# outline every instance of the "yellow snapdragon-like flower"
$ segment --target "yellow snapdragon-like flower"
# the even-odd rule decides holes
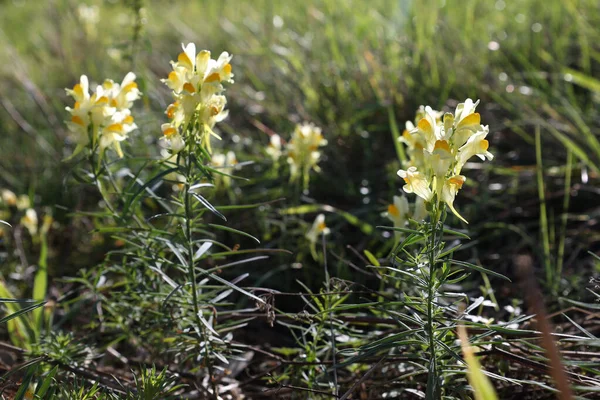
[[[388,218],[393,224],[394,228],[403,228],[407,226],[410,218],[414,219],[416,221],[420,222],[426,218],[427,212],[423,198],[417,197],[413,207],[410,207],[407,198],[404,196],[393,196],[393,203],[388,205],[387,211],[382,213],[382,216]],[[395,234],[396,238],[401,238],[402,233],[396,230]]]
[[[101,157],[107,147],[113,146],[119,157],[124,157],[119,143],[127,138],[128,133],[137,128],[131,115],[130,109],[133,105],[134,101],[140,98],[141,94],[135,82],[136,76],[131,72],[126,75],[121,84],[115,83],[111,80],[105,80],[103,84],[96,87],[95,91],[90,94],[89,79],[84,75],[80,76],[80,81],[71,89],[66,89],[67,94],[75,100],[73,107],[65,107],[72,117],[66,123],[73,136],[76,144],[76,149],[71,157],[75,156],[91,143],[93,147],[98,143]]]
[[[166,123],[161,125],[161,129],[165,139],[168,142],[170,150],[175,154],[179,152],[184,149],[185,143],[182,136],[178,132],[176,128],[170,124]]]
[[[317,254],[316,247],[318,240],[321,235],[326,236],[330,234],[330,230],[327,226],[325,222],[325,214],[319,214],[315,219],[310,229],[306,232],[305,237],[308,239],[311,253],[313,259],[317,260]]]
[[[21,220],[21,224],[27,229],[32,237],[36,235],[38,231],[38,225],[39,223],[37,214],[35,210],[31,208],[28,208],[25,213]]]
[[[455,169],[455,173],[459,174],[464,165],[472,156],[476,156],[483,160],[487,159],[491,161],[494,157],[493,154],[488,151],[489,143],[485,138],[489,131],[488,127],[484,127],[484,130],[472,135],[467,141],[459,150],[457,163]]]
[[[172,152],[182,151],[186,144],[199,143],[204,146],[210,151],[210,135],[218,137],[213,130],[215,124],[226,118],[229,110],[225,110],[227,99],[222,93],[224,89],[222,82],[233,82],[232,68],[230,63],[232,56],[223,51],[217,60],[212,59],[209,51],[204,50],[197,53],[195,44],[189,43],[178,56],[176,61],[171,61],[172,69],[167,78],[162,80],[173,92],[174,102],[167,107],[166,114],[170,121],[169,126],[161,128]]]
[[[463,175],[455,175],[445,180],[441,192],[441,201],[447,204],[447,205],[456,216],[464,222],[467,223],[467,222],[455,209],[453,205],[454,200],[457,193],[459,189],[461,189],[466,179]]]
[[[137,128],[133,118],[130,114],[130,110],[127,109],[114,113],[111,117],[109,125],[105,127],[101,136],[100,137],[99,146],[101,153],[107,148],[111,146],[113,147],[119,157],[123,158],[123,152],[119,143],[127,139],[129,133]]]
[[[418,171],[416,167],[411,167],[407,170],[399,170],[398,174],[405,182],[403,190],[408,193],[414,193],[423,199],[428,202],[432,200],[433,193],[430,187],[430,181],[422,174]]]
[[[425,116],[418,122],[416,128],[412,131],[416,134],[419,135],[421,139],[425,144],[425,149],[429,151],[433,151],[435,144],[437,140],[442,139],[442,132],[441,130],[442,126],[438,122],[433,110],[428,105],[425,109]]]
[[[313,124],[305,123],[301,125],[297,125],[291,139],[286,146],[287,154],[287,159],[290,166],[290,181],[294,181],[302,176],[304,183],[304,190],[308,189],[309,175],[311,170],[319,171],[318,163],[322,155],[318,149],[327,144],[327,140],[323,137],[321,129]]]
[[[314,221],[310,229],[306,234],[305,237],[309,240],[312,245],[316,245],[317,242],[320,235],[326,236],[330,234],[330,229],[326,226],[325,222],[325,218],[324,214],[319,214]]]
[[[407,129],[399,140],[407,145],[409,159],[406,164],[407,170],[401,169],[397,174],[405,180],[404,190],[408,193],[414,193],[427,202],[445,203],[456,216],[466,222],[464,218],[455,210],[453,203],[456,195],[467,179],[460,173],[465,164],[471,157],[476,156],[483,160],[493,160],[493,155],[488,151],[489,143],[486,138],[489,132],[489,127],[481,125],[481,116],[475,110],[479,103],[468,98],[464,103],[460,103],[453,114],[449,113],[443,114],[428,107],[421,107],[417,113],[419,118],[415,125],[407,121]]]
[[[105,91],[106,95],[109,99],[109,106],[114,107],[118,110],[130,109],[133,105],[133,102],[141,97],[141,92],[139,91],[137,83],[135,81],[136,77],[133,72],[129,72],[124,78],[121,84],[115,83],[112,80],[106,79],[102,85],[102,87]]]
[[[393,227],[404,227],[408,221],[409,215],[409,205],[406,197],[402,196],[393,196],[393,203],[388,205],[387,211],[381,214],[386,217],[393,222]]]

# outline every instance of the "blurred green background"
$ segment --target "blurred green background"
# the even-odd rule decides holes
[[[210,49],[216,57],[222,50],[232,53],[235,83],[227,89],[230,116],[221,126],[223,141],[215,146],[235,150],[239,161],[256,161],[241,172],[250,182],[239,182],[231,193],[221,193],[217,204],[258,202],[287,197],[281,208],[305,203],[328,204],[361,220],[360,224],[333,213],[328,223],[334,229],[330,239],[342,258],[354,257],[345,245],[386,255],[385,239],[379,230],[367,235],[356,226],[386,224],[380,214],[402,186],[395,172],[400,166],[394,138],[404,130],[404,121],[413,119],[419,104],[450,111],[467,97],[481,100],[482,123],[490,125],[490,150],[497,156],[493,163],[473,165],[457,205],[468,220],[473,246],[463,250],[489,267],[511,275],[512,254],[532,253],[541,269],[547,263],[565,263],[564,293],[582,289],[593,272],[585,251],[598,249],[600,138],[600,13],[597,0],[350,1],[315,0],[302,2],[277,0],[238,1],[135,1],[0,0],[0,186],[35,199],[36,208],[50,211],[58,223],[52,233],[50,265],[53,276],[71,275],[102,260],[107,249],[115,245],[110,240],[89,234],[95,223],[72,212],[93,209],[97,201],[93,189],[68,184],[73,165],[62,161],[73,149],[63,122],[68,101],[64,88],[73,86],[84,73],[96,84],[107,77],[119,82],[130,69],[136,73],[144,96],[134,110],[138,127],[124,147],[132,155],[158,155],[158,141],[170,92],[158,79],[166,77],[182,43],[195,42],[198,48]],[[264,151],[272,131],[288,140],[295,124],[307,120],[321,126],[329,144],[324,150],[321,173],[312,177],[310,192],[295,201],[288,191],[287,177],[270,170]],[[287,248],[296,244],[283,239],[286,219],[270,210],[234,216],[231,224],[263,238],[263,246]],[[300,248],[294,256],[277,260],[287,277],[295,275],[292,263],[308,259],[308,248]],[[17,256],[5,247],[0,260],[8,269]],[[542,164],[536,160],[535,129],[540,128]],[[346,277],[359,279],[341,262],[337,272]],[[258,273],[267,273],[276,266],[266,264]],[[572,170],[570,185],[564,185],[567,171]],[[538,188],[542,187],[546,201],[540,201]]]

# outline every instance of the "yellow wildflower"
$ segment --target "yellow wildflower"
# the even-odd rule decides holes
[[[404,179],[406,183],[403,189],[408,193],[414,193],[427,202],[437,199],[437,203],[446,203],[453,213],[466,222],[455,209],[453,205],[455,197],[465,180],[464,176],[460,175],[462,169],[466,162],[473,156],[477,156],[483,160],[491,160],[494,156],[488,151],[489,143],[485,138],[489,132],[489,127],[481,125],[480,114],[475,112],[478,103],[468,99],[463,103],[459,103],[454,114],[448,113],[442,115],[428,107],[421,107],[416,114],[420,117],[415,127],[412,123],[407,123],[407,129],[400,140],[406,144],[408,149],[409,161],[406,165],[408,169],[398,171],[398,175]]]
[[[308,239],[312,246],[316,245],[318,239],[321,234],[325,236],[330,235],[330,229],[326,226],[325,222],[325,218],[324,214],[319,214],[314,221],[309,231],[304,235]]]
[[[403,189],[406,193],[414,193],[423,199],[428,202],[432,200],[433,194],[432,190],[430,188],[430,183],[425,176],[418,171],[416,167],[411,167],[406,170],[399,170],[398,174],[405,182]]]
[[[456,175],[455,176],[449,177],[444,183],[441,193],[441,201],[447,204],[451,211],[460,219],[464,222],[467,223],[467,222],[456,210],[453,205],[454,200],[457,193],[459,189],[461,189],[466,179],[463,175]]]
[[[321,129],[313,124],[305,123],[301,125],[297,125],[291,139],[286,146],[287,152],[287,159],[290,166],[290,181],[294,181],[302,176],[304,181],[304,190],[308,189],[309,175],[311,170],[319,171],[318,163],[322,154],[318,151],[319,147],[325,146],[328,142],[323,137]]]
[[[210,135],[220,138],[213,131],[214,125],[227,117],[228,112],[225,108],[227,101],[226,97],[221,94],[224,90],[222,82],[233,82],[232,68],[230,62],[232,57],[224,51],[217,60],[211,59],[211,52],[204,50],[196,54],[195,44],[190,44],[183,46],[183,51],[178,55],[177,60],[171,62],[173,70],[169,74],[167,78],[162,80],[173,92],[174,102],[167,107],[166,114],[170,120],[170,127],[176,130],[180,136],[173,136],[174,139],[170,141],[173,150],[173,141],[177,140],[177,148],[184,149],[186,142],[195,143],[202,143],[210,152]],[[190,124],[193,119],[196,123]]]
[[[66,89],[67,93],[75,100],[73,107],[65,107],[71,116],[70,121],[65,121],[73,136],[77,146],[71,157],[75,156],[90,144],[90,132],[93,147],[98,143],[102,155],[104,150],[111,145],[120,157],[124,156],[118,143],[126,139],[129,132],[137,127],[133,122],[133,118],[130,114],[130,110],[135,100],[139,99],[141,94],[135,82],[136,76],[131,72],[126,75],[121,84],[115,83],[111,80],[105,80],[103,84],[98,86],[94,92],[90,94],[88,77],[83,74],[80,78],[80,82],[71,89]]]
[[[35,210],[29,207],[24,215],[21,220],[21,224],[28,230],[31,236],[35,236],[38,231],[38,218],[37,214]]]

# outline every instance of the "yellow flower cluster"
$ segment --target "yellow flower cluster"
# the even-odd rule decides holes
[[[204,50],[196,54],[195,44],[191,43],[183,47],[183,52],[178,55],[177,61],[171,61],[173,70],[169,73],[168,78],[162,80],[173,92],[174,102],[167,107],[166,114],[170,122],[162,125],[162,131],[173,153],[177,153],[192,143],[201,145],[210,151],[210,134],[218,137],[213,131],[215,124],[226,118],[228,112],[225,108],[228,99],[222,94],[224,90],[223,82],[233,82],[232,68],[230,63],[231,57],[227,52],[223,52],[217,60],[211,59],[211,52]]]
[[[290,165],[291,181],[294,181],[302,175],[304,178],[304,190],[308,188],[310,169],[319,170],[318,164],[321,154],[318,148],[327,144],[327,140],[324,139],[320,128],[313,124],[305,123],[301,125],[297,125],[291,139],[288,143],[286,148],[287,152],[287,160]]]
[[[478,102],[467,99],[464,103],[460,103],[457,107],[454,114],[450,113],[443,114],[432,109],[428,106],[419,110],[417,126],[407,123],[407,129],[400,140],[406,144],[409,157],[406,170],[402,169],[398,171],[398,175],[405,180],[404,191],[408,193],[414,193],[427,202],[445,203],[458,218],[467,222],[456,210],[453,205],[456,194],[466,180],[465,176],[461,175],[461,171],[467,161],[473,156],[477,156],[483,160],[493,160],[493,155],[488,151],[489,143],[486,139],[490,127],[481,125],[480,114],[475,112]]]
[[[129,132],[137,128],[130,110],[134,101],[140,98],[141,94],[135,81],[136,77],[134,73],[129,72],[120,84],[108,79],[101,85],[97,86],[96,91],[90,94],[88,77],[84,75],[80,76],[80,81],[71,89],[66,89],[67,93],[75,100],[74,106],[65,108],[71,115],[71,120],[66,122],[69,129],[74,136],[77,146],[72,156],[76,155],[91,143],[93,148],[98,144],[101,157],[106,147],[113,146],[119,157],[123,157],[120,142],[126,139]]]

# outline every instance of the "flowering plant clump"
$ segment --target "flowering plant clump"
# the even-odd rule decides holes
[[[407,144],[409,159],[405,165],[406,169],[400,169],[397,174],[406,181],[403,190],[408,193],[414,193],[436,209],[440,209],[438,204],[445,203],[455,215],[463,221],[467,222],[455,209],[453,203],[456,195],[466,181],[466,177],[461,175],[461,171],[467,161],[473,156],[477,156],[483,160],[493,160],[493,155],[488,151],[489,143],[486,139],[490,127],[481,125],[480,114],[475,112],[478,102],[467,99],[464,103],[460,103],[457,107],[454,114],[446,112],[441,119],[441,113],[433,110],[429,106],[419,110],[417,116],[421,117],[415,126],[407,122],[407,129],[400,140]]]
[[[136,77],[134,73],[129,72],[120,84],[108,79],[101,85],[97,86],[95,91],[90,94],[88,77],[82,74],[79,82],[71,89],[66,89],[68,95],[75,100],[74,106],[65,108],[71,115],[71,119],[65,123],[73,135],[77,146],[71,158],[78,154],[87,146],[91,144],[94,152],[97,145],[102,158],[105,149],[112,146],[119,157],[123,157],[123,152],[119,143],[125,140],[130,132],[137,128],[130,110],[134,101],[140,98],[141,94],[135,81]]]
[[[184,47],[176,61],[171,62],[173,70],[169,73],[168,78],[161,80],[172,90],[174,102],[168,106],[165,113],[171,122],[162,125],[162,131],[173,153],[177,153],[188,147],[189,151],[194,152],[200,146],[211,152],[210,139],[211,135],[219,138],[213,130],[216,123],[221,121],[227,117],[228,112],[225,108],[227,101],[226,97],[222,94],[224,90],[223,82],[233,83],[232,67],[230,63],[232,56],[223,51],[217,60],[212,59],[210,51],[203,50],[196,54],[195,44],[191,43]]]
[[[291,139],[287,145],[287,159],[290,166],[290,181],[295,181],[302,176],[303,180],[304,190],[308,189],[309,179],[309,174],[311,169],[319,171],[318,163],[321,157],[321,153],[318,148],[327,144],[327,140],[323,138],[321,129],[313,124],[307,123],[296,126]]]

